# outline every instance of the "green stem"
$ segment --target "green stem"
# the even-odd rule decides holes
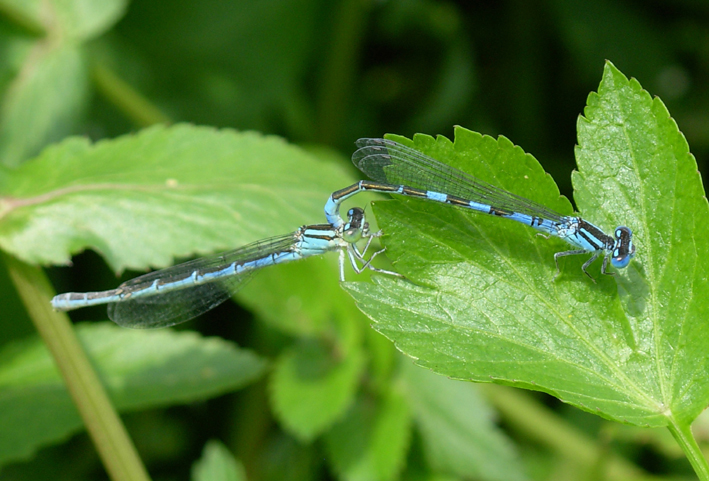
[[[335,8],[335,17],[330,49],[327,55],[322,76],[318,101],[318,126],[320,133],[318,142],[331,145],[336,143],[342,131],[343,124],[349,111],[347,107],[350,100],[348,96],[352,91],[355,73],[362,37],[362,30],[371,5],[371,0],[342,0]]]
[[[99,64],[93,67],[92,75],[97,88],[103,95],[137,125],[141,127],[146,127],[157,123],[167,124],[171,123],[171,119],[163,113],[147,99],[141,95],[126,82],[119,77],[110,69]]]
[[[699,479],[703,481],[709,481],[709,466],[691,431],[690,425],[680,423],[672,417],[670,417],[670,423],[668,427],[673,436],[676,440],[685,454],[693,468]]]
[[[67,316],[53,311],[49,301],[54,291],[41,269],[24,263],[8,255],[2,254],[11,278],[36,328],[52,355],[101,458],[111,479],[117,481],[148,481],[149,477],[128,435],[90,363],[77,338]]]
[[[609,453],[593,439],[569,424],[538,403],[521,390],[492,384],[479,384],[481,389],[510,427],[537,442],[544,445],[567,458],[583,466],[585,470],[596,470],[602,462],[606,474],[601,479],[616,480],[645,480],[658,479],[644,472],[638,467],[619,456]]]
[[[41,37],[46,35],[46,28],[40,23],[20,9],[14,7],[11,2],[0,2],[0,16],[2,16],[9,20],[9,21],[29,34],[34,36]]]

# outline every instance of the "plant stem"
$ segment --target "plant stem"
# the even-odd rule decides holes
[[[332,7],[335,9],[330,50],[326,55],[319,95],[317,102],[318,116],[319,142],[331,145],[336,143],[342,133],[343,122],[350,111],[348,104],[352,99],[348,97],[352,91],[357,62],[363,37],[362,32],[372,2],[368,0],[345,0]]]
[[[115,481],[149,481],[149,477],[123,425],[120,420],[78,340],[66,314],[53,312],[49,300],[54,292],[42,270],[24,263],[8,255],[2,254],[11,278],[36,328],[52,355],[101,458],[111,479]]]
[[[9,2],[0,2],[0,16],[4,17],[16,26],[22,29],[29,34],[38,37],[46,36],[46,30],[44,26],[33,18],[25,13],[22,9],[16,8]]]
[[[621,480],[658,479],[644,472],[638,467],[619,456],[610,454],[593,439],[570,425],[538,403],[525,393],[517,389],[491,384],[480,384],[479,386],[504,419],[513,429],[563,455],[588,469],[594,469],[600,461],[605,466],[605,480]],[[602,459],[605,455],[609,459]]]
[[[97,88],[104,96],[137,125],[141,127],[146,127],[157,123],[167,124],[171,124],[171,119],[163,113],[147,99],[141,95],[126,82],[115,74],[111,69],[99,64],[94,66],[92,72],[93,78]]]
[[[709,466],[706,459],[700,449],[691,431],[690,425],[678,422],[674,417],[670,417],[670,422],[668,428],[678,443],[688,459],[699,479],[703,481],[709,481]]]

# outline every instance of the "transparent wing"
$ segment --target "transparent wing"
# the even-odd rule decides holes
[[[153,296],[131,298],[108,305],[108,317],[122,327],[137,328],[155,328],[166,327],[188,321],[217,306],[229,298],[250,279],[253,270],[240,275],[222,280],[189,287]]]
[[[121,284],[118,289],[126,293],[123,300],[108,304],[108,317],[122,327],[139,328],[155,328],[171,326],[191,319],[219,305],[240,289],[250,278],[254,271],[250,269],[236,275],[232,267],[234,263],[242,265],[265,258],[275,253],[289,251],[295,247],[298,231],[289,234],[258,241],[226,253],[198,259],[147,274]],[[203,283],[194,283],[195,278],[211,279]]]
[[[478,179],[455,168],[442,163],[422,153],[391,140],[366,138],[356,141],[357,149],[353,155],[353,163],[370,178],[378,182],[397,185],[403,185],[419,189],[441,193],[511,211],[556,221],[560,221],[565,217],[540,204],[516,195]]]

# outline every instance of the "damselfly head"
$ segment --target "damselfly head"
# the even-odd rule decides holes
[[[635,247],[632,240],[632,231],[628,228],[624,226],[620,226],[615,229],[615,245],[612,253],[611,264],[617,268],[623,268],[627,266],[635,253]]]
[[[348,218],[348,222],[344,225],[342,237],[346,242],[351,243],[356,242],[363,237],[363,233],[368,232],[369,225],[365,220],[364,210],[358,207],[354,207],[349,210],[347,214]]]

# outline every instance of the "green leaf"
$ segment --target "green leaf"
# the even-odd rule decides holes
[[[391,390],[377,401],[369,398],[360,398],[350,411],[345,419],[336,424],[326,435],[325,440],[330,461],[341,480],[349,481],[385,481],[395,479],[403,466],[410,441],[410,413],[404,400],[400,395]]]
[[[261,449],[251,465],[252,478],[261,481],[299,481],[318,480],[322,471],[323,458],[322,451],[317,443],[305,444],[288,435],[282,431],[277,431],[267,438],[263,444]]]
[[[339,283],[334,280],[338,278],[336,255],[325,258],[321,257],[304,262],[294,263],[267,270],[256,277],[243,289],[238,292],[239,303],[247,308],[269,324],[284,332],[298,336],[312,336],[329,328],[338,316],[358,317],[363,315],[353,305],[351,298],[340,288]]]
[[[54,36],[64,41],[80,39],[86,40],[102,33],[114,25],[123,14],[127,6],[127,0],[103,0],[99,2],[87,0],[4,0],[5,8],[12,10],[38,25],[43,25],[46,31],[52,31]]]
[[[375,276],[375,284],[353,283],[347,286],[362,310],[376,322],[375,327],[421,365],[453,378],[497,383],[544,391],[580,408],[611,419],[646,426],[666,426],[672,417],[684,423],[696,416],[709,401],[709,384],[705,383],[709,345],[706,324],[709,302],[707,264],[709,241],[706,235],[707,203],[694,160],[685,141],[663,104],[607,63],[598,94],[592,94],[584,117],[579,122],[579,173],[574,176],[578,204],[585,218],[608,232],[620,223],[634,228],[637,253],[630,266],[613,277],[600,275],[598,261],[589,270],[599,283],[594,285],[579,269],[586,256],[560,258],[562,273],[556,280],[553,253],[570,249],[562,240],[539,238],[530,227],[425,201],[405,200],[379,203],[376,207],[377,220],[386,233],[387,252],[408,281]],[[455,142],[418,136],[409,145],[478,177],[566,214],[572,210],[533,158],[503,138],[497,140],[457,128]]]
[[[127,8],[128,0],[105,0],[98,2],[91,0],[54,0],[53,5],[56,23],[50,27],[59,29],[62,34],[71,39],[87,40],[94,38],[107,31],[120,20]]]
[[[247,479],[244,467],[236,460],[225,446],[220,441],[212,440],[205,445],[203,452],[202,458],[193,465],[191,479],[194,481],[246,481]]]
[[[337,256],[331,255],[310,259],[306,262],[293,263],[281,266],[277,269],[268,269],[258,275],[236,294],[240,304],[246,307],[270,325],[286,333],[296,336],[316,336],[332,329],[333,325],[356,324],[364,327],[369,320],[355,307],[351,297],[335,281],[338,277],[338,269]],[[352,272],[347,263],[347,274],[350,278],[365,279],[366,273],[358,274]]]
[[[492,411],[479,395],[474,385],[452,380],[415,366],[409,362],[402,362],[402,386],[405,392],[405,396],[421,434],[429,464],[436,472],[489,481],[496,480],[522,480],[526,479],[521,463],[517,458],[511,441],[495,426]]]
[[[6,177],[0,188],[0,247],[30,263],[68,263],[71,254],[90,247],[101,253],[113,269],[163,267],[172,263],[174,258],[234,248],[254,240],[292,231],[302,224],[322,218],[322,208],[330,192],[348,182],[348,177],[338,167],[322,162],[275,137],[186,125],[156,126],[136,134],[91,144],[84,139],[72,138],[45,150],[40,156]]]
[[[354,347],[345,352],[340,352],[317,341],[302,341],[283,353],[278,360],[271,381],[271,401],[274,413],[287,430],[303,441],[310,441],[330,427],[336,420],[340,418],[353,401],[364,366],[364,355],[360,348]]]
[[[176,332],[171,330],[139,331],[121,329],[111,323],[78,325],[77,332],[118,410],[132,410],[198,401],[241,388],[262,376],[265,370],[265,361],[254,354],[218,338],[205,339],[193,332]],[[29,456],[41,446],[62,440],[78,430],[82,423],[48,352],[37,338],[27,342],[11,345],[0,352],[0,430],[4,433],[0,440],[0,463]]]
[[[47,45],[38,40],[24,62],[18,74],[5,92],[0,113],[0,158],[4,166],[17,166],[30,156],[35,155],[48,143],[59,140],[73,131],[85,108],[88,97],[88,73],[83,53],[79,47],[65,44],[58,46]]]
[[[619,279],[619,294],[628,317],[626,334],[631,340],[633,361],[624,366],[639,391],[644,391],[660,412],[688,423],[703,410],[709,401],[709,386],[706,382],[709,351],[709,339],[706,322],[709,317],[709,264],[709,240],[705,234],[709,208],[695,160],[684,137],[660,99],[651,97],[634,78],[629,80],[611,64],[607,63],[599,93],[590,95],[584,115],[578,122],[579,142],[576,153],[580,170],[573,177],[578,205],[586,211],[601,211],[606,222],[631,224],[636,234],[638,254],[629,267],[629,276]],[[620,208],[612,211],[604,207],[615,204]]]

